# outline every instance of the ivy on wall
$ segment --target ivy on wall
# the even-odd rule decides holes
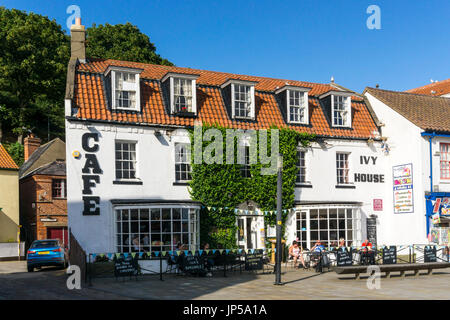
[[[200,213],[200,239],[202,244],[209,243],[211,247],[221,248],[237,248],[236,235],[237,231],[235,209],[243,202],[252,200],[258,204],[260,210],[265,211],[276,210],[277,175],[261,175],[261,167],[266,166],[259,161],[259,138],[258,142],[258,158],[257,163],[250,166],[251,177],[247,178],[241,175],[241,165],[237,163],[237,143],[235,138],[234,146],[235,150],[234,155],[235,159],[234,164],[225,164],[226,136],[226,128],[215,125],[202,125],[202,133],[211,128],[219,130],[223,137],[223,164],[194,164],[194,156],[191,157],[192,179],[190,183],[192,199],[200,202],[205,206]],[[281,128],[279,132],[279,151],[283,156],[283,204],[283,209],[293,208],[294,204],[294,193],[296,176],[298,171],[297,165],[297,152],[298,146],[308,146],[315,136],[311,134],[297,132],[291,129]],[[267,151],[270,156],[271,130],[279,128],[273,127],[267,133]],[[265,216],[265,223],[271,225],[275,224],[276,216]],[[192,150],[191,154],[194,155],[194,130],[190,130],[190,134]],[[202,151],[210,144],[214,142],[214,138],[212,141],[202,141]],[[205,207],[222,208],[209,210]],[[286,220],[287,212],[283,216],[283,222]]]

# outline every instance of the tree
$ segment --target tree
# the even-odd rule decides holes
[[[111,25],[107,23],[104,25],[99,25],[93,24],[91,28],[87,28],[87,40],[86,57],[100,58],[131,61],[172,66],[173,64],[156,53],[156,48],[154,44],[150,42],[150,38],[141,32],[138,27],[128,22],[124,24]]]
[[[17,142],[22,143],[24,133],[31,130],[47,132],[47,121],[51,121],[55,125],[58,135],[63,135],[64,120],[64,95],[67,63],[69,56],[69,40],[55,20],[51,20],[47,17],[14,9],[7,9],[0,6],[0,105],[2,106],[0,114],[0,122],[7,125],[18,137]]]

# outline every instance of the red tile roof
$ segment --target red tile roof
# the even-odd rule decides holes
[[[16,169],[18,170],[19,168],[11,157],[3,146],[4,145],[0,144],[0,169]]]
[[[436,96],[441,96],[450,93],[450,79],[446,79],[441,81],[432,83],[421,87],[408,90],[406,92],[412,93],[429,95]]]
[[[331,127],[317,97],[322,94],[332,90],[336,91],[336,87],[328,84],[322,84],[299,81],[277,79],[176,67],[112,60],[92,59],[87,63],[78,65],[75,80],[74,105],[80,109],[75,116],[82,119],[104,120],[116,122],[127,122],[145,124],[192,126],[197,119],[204,123],[211,124],[217,123],[225,127],[248,129],[266,129],[274,125],[281,127],[289,127],[301,132],[315,133],[322,136],[364,138],[374,137],[373,132],[378,130],[363,99],[357,96],[352,96],[352,129],[335,128]],[[109,66],[117,66],[144,69],[140,75],[141,80],[141,112],[113,111],[107,106],[103,74]],[[161,90],[160,81],[167,72],[198,75],[197,84],[197,118],[185,118],[168,114],[164,106]],[[228,113],[222,97],[220,86],[229,79],[244,80],[258,82],[255,86],[256,116],[256,121],[233,120]],[[310,125],[291,125],[286,123],[276,100],[274,91],[286,85],[310,87],[309,94],[309,109]]]

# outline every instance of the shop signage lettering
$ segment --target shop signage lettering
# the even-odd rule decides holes
[[[359,182],[378,183],[384,183],[384,174],[373,174],[359,173],[355,173],[354,176],[354,182]],[[360,164],[363,165],[376,165],[377,157],[373,156],[360,156]]]
[[[394,213],[410,213],[414,212],[413,189],[413,177],[412,175],[413,171],[412,164],[404,164],[404,165],[393,166],[393,186],[394,208]]]
[[[99,151],[99,145],[92,142],[98,142],[99,140],[98,133],[89,132],[82,135],[82,147],[85,152],[90,152],[85,154],[85,163],[82,172],[83,187],[82,191],[83,197],[83,215],[100,215],[100,210],[99,206],[100,202],[100,197],[91,195],[93,194],[92,188],[96,188],[96,184],[100,183],[100,175],[102,172],[95,153]]]

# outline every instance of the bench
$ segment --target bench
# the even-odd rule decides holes
[[[414,275],[418,276],[420,270],[427,270],[427,275],[432,274],[432,269],[437,269],[450,268],[450,263],[446,262],[431,262],[429,263],[413,263],[397,264],[377,265],[373,265],[379,268],[380,272],[385,272],[387,278],[391,278],[390,277],[391,272],[400,272],[401,277],[405,277],[405,271],[414,271]],[[367,273],[367,269],[372,266],[368,265],[362,266],[353,266],[333,267],[334,271],[338,274],[355,274],[355,279],[359,279],[361,273]]]

